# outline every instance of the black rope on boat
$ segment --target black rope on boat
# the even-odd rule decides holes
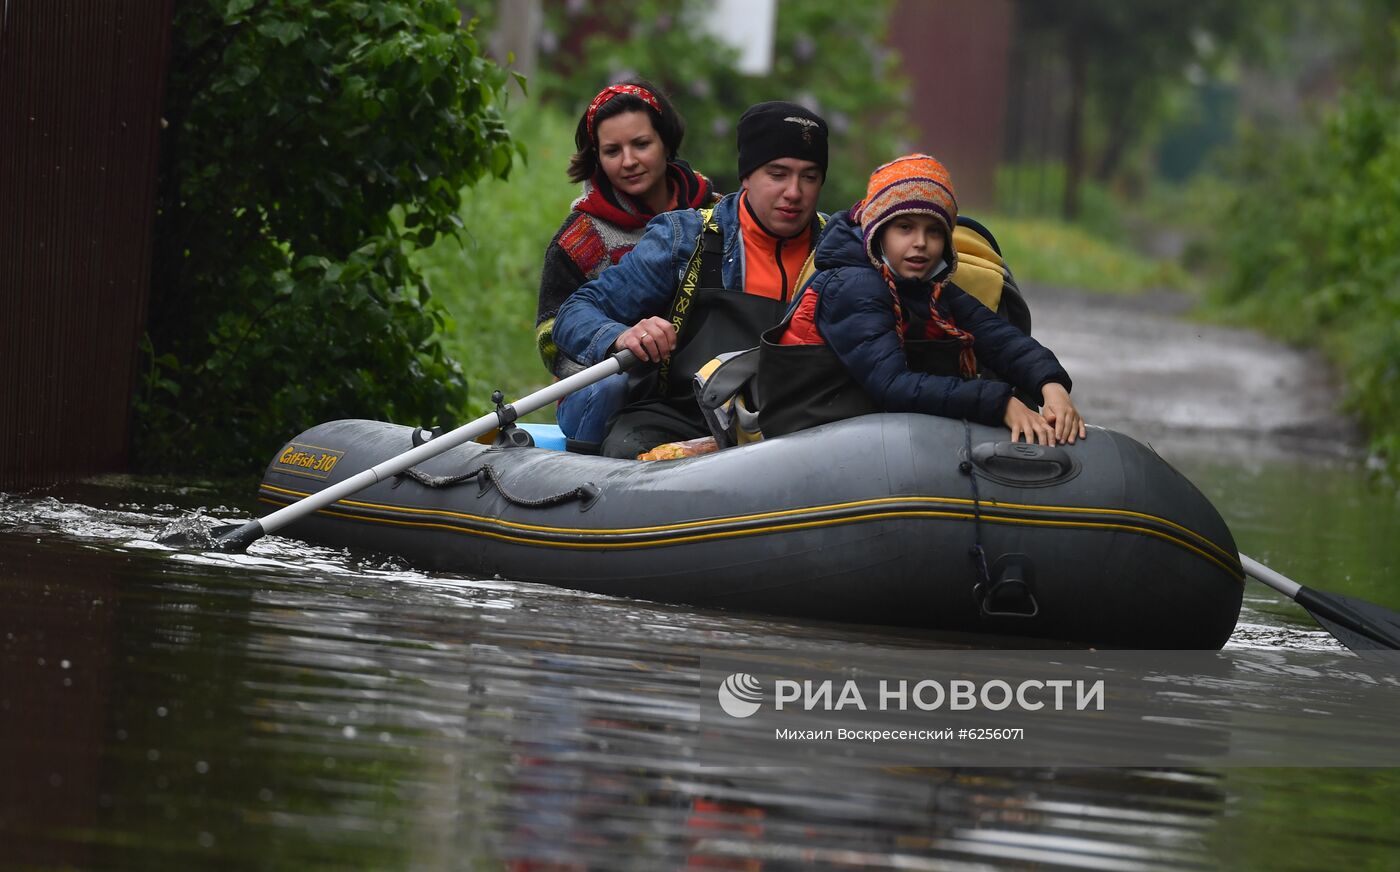
[[[601,494],[601,489],[589,481],[570,490],[537,499],[528,499],[513,495],[505,487],[498,472],[489,464],[484,464],[475,470],[454,476],[433,476],[412,467],[400,475],[429,488],[437,489],[456,486],[476,479],[482,494],[494,486],[504,499],[513,505],[531,508],[544,508],[577,500],[581,503],[580,510],[585,511],[593,505]]]
[[[429,488],[437,489],[450,487],[476,479],[479,474],[480,470],[474,470],[470,472],[453,476],[432,476],[414,467],[406,470],[395,477],[400,481],[405,478],[412,480],[419,484]]]
[[[533,500],[517,497],[508,492],[495,469],[488,464],[477,469],[480,474],[478,479],[481,493],[485,492],[490,485],[494,485],[503,498],[514,505],[533,508],[546,507],[576,500],[580,501],[580,509],[585,511],[592,506],[601,493],[601,489],[589,481],[569,490],[553,495]]]
[[[992,589],[992,584],[985,551],[981,541],[982,527],[980,509],[980,497],[975,466],[972,461],[971,431],[969,422],[964,418],[965,456],[959,465],[959,471],[968,476],[970,482],[974,515],[974,543],[969,549],[969,557],[973,560],[979,581],[974,585],[973,592],[980,609],[985,612],[986,608],[985,602],[987,594]]]
[[[974,527],[974,543],[969,549],[969,556],[973,560],[978,580],[973,586],[973,594],[982,618],[1035,618],[1040,612],[1033,590],[1034,566],[1024,554],[1002,554],[995,564],[997,580],[993,581],[982,539],[982,525],[977,467],[973,460],[970,425],[964,419],[965,445],[966,457],[959,463],[959,470],[969,478],[972,496]]]

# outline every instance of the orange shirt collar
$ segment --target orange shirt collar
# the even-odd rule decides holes
[[[810,224],[794,237],[782,238],[774,236],[753,216],[747,204],[746,191],[741,191],[738,209],[745,256],[744,273],[744,292],[774,299],[791,299],[796,290],[795,284],[802,267],[811,251],[811,229]]]

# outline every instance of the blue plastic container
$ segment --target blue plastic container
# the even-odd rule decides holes
[[[537,448],[560,451],[566,451],[566,442],[564,434],[556,424],[526,423],[517,423],[518,427],[530,434]]]

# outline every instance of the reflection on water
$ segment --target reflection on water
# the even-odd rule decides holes
[[[34,868],[471,868],[520,870],[889,868],[896,869],[1080,868],[1103,869],[1382,867],[1400,846],[1393,824],[1400,788],[1395,772],[1367,770],[1066,770],[852,768],[793,770],[698,742],[695,664],[702,655],[751,647],[784,650],[819,641],[838,660],[842,650],[937,649],[968,641],[858,627],[795,623],[597,597],[501,580],[477,581],[415,572],[394,560],[335,552],[269,537],[241,557],[171,550],[149,540],[183,508],[207,505],[215,518],[243,517],[254,508],[213,491],[177,490],[123,480],[51,496],[0,496],[0,838],[7,862]],[[1366,540],[1376,524],[1397,530],[1394,497],[1370,493],[1354,476],[1289,470],[1280,482],[1230,467],[1186,469],[1231,520],[1242,548],[1301,580],[1397,606],[1381,580],[1394,575],[1400,543]],[[1300,611],[1254,585],[1234,644],[1283,648],[1331,645]],[[1324,793],[1326,809],[1312,833],[1281,823]]]
[[[1321,590],[1354,596],[1394,610],[1400,610],[1400,491],[1368,479],[1364,473],[1334,457],[1292,457],[1250,461],[1247,455],[1213,459],[1190,457],[1173,462],[1199,487],[1227,519],[1239,550],[1279,571],[1296,582]],[[1299,607],[1258,583],[1247,584],[1240,621],[1230,643],[1234,647],[1332,648],[1338,645],[1331,635],[1317,627]]]

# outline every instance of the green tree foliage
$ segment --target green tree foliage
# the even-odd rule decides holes
[[[1275,36],[1271,49],[1264,54],[1274,73],[1281,76],[1297,75],[1301,53],[1304,64],[1322,59],[1345,81],[1360,82],[1392,94],[1400,87],[1400,3],[1395,0],[1332,0],[1324,4],[1301,0],[1255,0],[1259,5],[1253,20],[1267,33]]]
[[[1239,188],[1224,219],[1217,222],[1219,255],[1228,273],[1216,293],[1218,301],[1291,341],[1322,346],[1341,364],[1352,404],[1375,435],[1375,447],[1400,462],[1400,271],[1400,95],[1369,82],[1347,91],[1314,135],[1282,137],[1256,130],[1245,139],[1231,167]]]
[[[704,31],[699,20],[710,4],[695,0],[667,4],[656,0],[630,0],[623,2],[587,5],[557,4],[550,7],[549,27],[555,34],[568,35],[581,30],[580,15],[595,16],[592,33],[577,46],[565,41],[551,54],[553,66],[542,79],[549,99],[579,115],[602,85],[640,75],[668,92],[688,123],[683,156],[726,191],[737,190],[735,126],[742,111],[755,102],[782,99],[803,103],[821,114],[830,125],[830,168],[820,204],[826,210],[844,209],[861,196],[871,169],[907,149],[909,132],[904,123],[905,88],[898,71],[899,57],[883,42],[893,0],[854,4],[838,0],[813,0],[778,4],[772,72],[752,78],[734,70],[735,52]]]
[[[167,91],[144,389],[137,400],[137,455],[146,468],[196,467],[208,471],[246,471],[265,462],[278,445],[302,427],[336,417],[379,417],[416,423],[437,421],[464,403],[467,387],[459,366],[443,352],[436,336],[447,320],[409,256],[446,233],[459,231],[460,190],[487,175],[506,177],[517,153],[498,113],[507,75],[484,56],[451,0],[191,0],[177,4]]]
[[[566,182],[562,170],[573,150],[574,119],[554,108],[532,99],[514,101],[506,118],[513,137],[529,153],[529,162],[513,171],[509,180],[486,179],[465,192],[459,215],[468,229],[457,236],[446,236],[414,255],[414,261],[433,288],[434,296],[452,315],[452,323],[441,333],[444,350],[461,361],[471,383],[470,398],[459,419],[471,419],[491,411],[490,395],[497,388],[514,399],[548,384],[552,376],[541,364],[533,335],[543,255],[578,192],[578,186]],[[525,419],[533,421],[553,421],[553,405]]]
[[[1188,70],[1214,67],[1227,57],[1226,47],[1249,44],[1253,5],[1235,0],[1194,0],[1188,4],[1169,0],[1054,0],[1020,0],[1016,8],[1021,50],[1062,62],[1068,92],[1063,134],[1065,170],[1062,211],[1066,219],[1078,218],[1081,180],[1090,174],[1090,155],[1097,157],[1091,174],[1101,182],[1116,173],[1125,155],[1163,120],[1173,94],[1188,86]]]

